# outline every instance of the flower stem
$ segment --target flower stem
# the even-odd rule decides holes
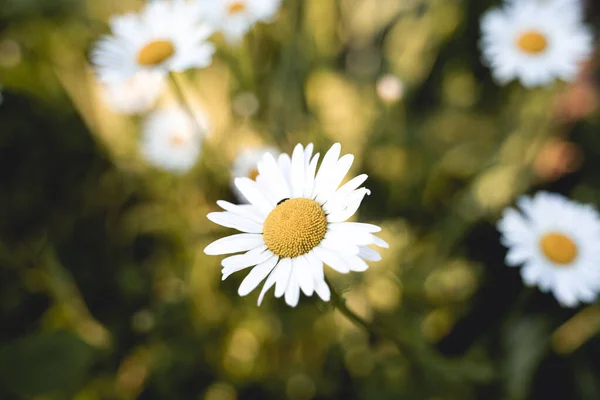
[[[204,128],[203,124],[199,122],[196,116],[187,100],[179,82],[177,80],[174,73],[170,71],[169,75],[173,91],[179,103],[184,109],[189,116],[194,122],[199,131],[199,132],[203,132],[205,128]]]
[[[415,356],[413,348],[409,342],[393,334],[386,329],[378,325],[369,322],[348,308],[345,301],[340,294],[337,293],[329,280],[325,278],[326,282],[330,289],[331,293],[331,301],[335,308],[336,308],[346,317],[355,324],[361,327],[371,335],[378,338],[392,341],[401,352],[408,357]]]

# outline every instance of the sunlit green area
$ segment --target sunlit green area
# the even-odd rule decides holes
[[[179,176],[149,165],[138,152],[142,116],[124,116],[111,110],[88,58],[112,15],[140,9],[141,0],[5,0],[0,7],[0,284],[0,400],[50,400],[169,399],[176,400],[314,399],[425,400],[600,398],[600,308],[594,304],[562,309],[553,296],[524,286],[517,268],[507,268],[495,224],[504,209],[521,194],[545,190],[564,194],[574,200],[600,207],[600,127],[596,60],[591,60],[575,82],[528,90],[515,83],[498,87],[479,58],[479,16],[498,2],[487,0],[285,0],[272,24],[259,24],[235,47],[216,36],[217,51],[210,67],[174,74],[191,112],[207,117],[210,128],[198,161],[192,171]],[[297,143],[312,143],[322,155],[335,141],[356,158],[350,175],[367,174],[371,195],[364,200],[357,219],[379,225],[390,248],[364,273],[339,274],[326,268],[327,277],[348,307],[371,325],[368,331],[328,303],[302,296],[296,309],[269,294],[258,308],[256,291],[242,298],[236,293],[245,271],[221,281],[220,257],[209,257],[202,251],[210,242],[233,232],[207,220],[219,199],[238,202],[231,188],[231,169],[238,152],[253,146],[272,146],[289,154]],[[169,85],[155,108],[177,105],[181,98]],[[588,9],[589,24],[598,27],[600,10]]]

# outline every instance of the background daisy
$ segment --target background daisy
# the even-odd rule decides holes
[[[234,192],[240,201],[245,202],[246,200],[235,184],[235,178],[246,177],[256,181],[259,174],[257,164],[263,157],[265,153],[269,153],[275,158],[279,156],[279,151],[272,147],[254,147],[250,148],[246,148],[239,152],[234,162],[231,173],[231,185]]]
[[[141,143],[141,152],[145,159],[151,164],[159,168],[178,173],[186,172],[194,166],[200,153],[202,142],[206,134],[206,124],[202,122],[201,131],[197,123],[184,110],[177,108],[159,109],[147,117],[143,125],[143,135]]]
[[[501,84],[505,84],[514,79],[519,79],[523,86],[530,87],[549,84],[557,78],[567,81],[573,80],[579,71],[581,63],[591,56],[593,48],[593,37],[591,31],[579,19],[559,11],[563,9],[552,2],[528,1],[510,3],[503,8],[490,10],[481,18],[481,28],[482,36],[480,44],[484,62],[491,68],[494,79]]]
[[[268,22],[273,18],[280,6],[282,0],[221,0],[217,1],[211,0],[198,0],[198,8],[204,20],[208,22],[211,26],[222,33],[228,42],[233,43],[240,41],[247,32],[258,22]]]
[[[505,259],[508,266],[522,266],[521,273],[524,283],[530,286],[536,285],[544,292],[551,291],[562,305],[572,307],[581,302],[594,302],[600,289],[600,216],[594,208],[574,202],[560,195],[540,191],[534,197],[522,196],[518,202],[520,212],[512,208],[505,210],[502,218],[498,223],[498,228],[502,235],[502,243],[509,249]]]
[[[237,178],[235,184],[251,205],[239,206],[223,201],[217,203],[226,211],[211,213],[207,217],[215,223],[244,232],[217,240],[205,248],[205,254],[218,255],[245,252],[241,255],[230,256],[222,261],[223,280],[235,272],[252,267],[237,291],[240,296],[247,295],[266,279],[258,300],[260,306],[265,293],[275,285],[275,297],[285,296],[286,303],[293,307],[297,306],[301,290],[307,297],[316,292],[322,300],[328,301],[331,294],[324,277],[323,263],[339,272],[364,271],[369,267],[364,260],[379,261],[380,255],[368,245],[387,247],[387,243],[373,235],[381,229],[375,225],[345,222],[356,213],[365,195],[370,194],[369,190],[361,186],[368,176],[361,175],[340,186],[355,159],[351,154],[340,157],[340,145],[336,144],[326,153],[318,170],[319,154],[312,156],[313,147],[310,143],[305,150],[301,144],[296,146],[291,158],[286,154],[281,154],[277,159],[267,152],[258,164],[260,180],[254,181],[249,178]]]
[[[99,79],[105,82],[111,82],[124,80],[133,76],[140,70],[152,71],[164,74],[170,71],[183,71],[190,68],[201,68],[210,65],[215,47],[205,40],[214,32],[199,19],[198,10],[185,0],[157,0],[149,2],[141,12],[128,14],[111,18],[110,25],[112,34],[100,39],[92,52],[92,63],[96,68]]]
[[[141,71],[123,81],[119,81],[105,84],[102,85],[102,94],[107,105],[114,111],[121,114],[139,114],[148,111],[153,107],[165,88],[166,84],[164,76],[158,73],[146,71]]]

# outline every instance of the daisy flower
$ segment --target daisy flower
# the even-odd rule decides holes
[[[324,278],[324,263],[340,273],[366,270],[368,266],[365,260],[377,261],[381,258],[378,252],[367,246],[388,247],[387,243],[374,235],[381,230],[378,226],[346,221],[356,213],[365,195],[370,194],[369,190],[361,186],[368,176],[360,175],[340,186],[355,158],[351,155],[340,156],[341,147],[338,142],[326,153],[317,172],[319,154],[312,156],[313,148],[311,143],[305,148],[300,144],[295,147],[292,156],[281,154],[277,159],[270,153],[266,153],[258,164],[259,180],[255,181],[245,177],[236,179],[235,184],[250,204],[236,205],[223,201],[216,202],[225,211],[210,213],[207,217],[217,224],[244,232],[217,240],[206,247],[204,251],[209,255],[219,255],[246,252],[240,255],[234,255],[221,260],[223,279],[238,271],[253,267],[239,287],[238,294],[245,297],[266,279],[258,298],[259,306],[267,291],[275,285],[274,293],[277,298],[284,296],[287,304],[293,307],[297,305],[301,290],[307,297],[315,293],[324,301],[330,301],[330,290]]]
[[[241,192],[237,188],[235,184],[235,179],[241,177],[246,177],[253,180],[257,180],[259,173],[257,165],[265,153],[270,153],[273,157],[277,157],[279,155],[279,151],[272,147],[255,147],[253,148],[248,148],[240,152],[236,158],[233,166],[231,175],[232,177],[231,185],[234,192],[240,201],[245,202],[245,198]]]
[[[144,71],[140,71],[131,77],[123,81],[109,83],[103,85],[103,96],[106,103],[113,111],[121,114],[132,115],[144,113],[152,108],[161,94],[165,87],[165,80],[163,75],[154,72]]]
[[[500,84],[505,84],[514,79],[519,79],[523,86],[530,87],[549,84],[557,78],[567,81],[573,80],[579,71],[581,63],[590,57],[593,49],[593,36],[591,30],[578,19],[573,16],[560,11],[559,3],[564,4],[566,0],[545,1],[523,0],[510,3],[503,8],[490,10],[481,19],[482,38],[480,44],[483,55],[483,61],[491,67],[494,79]]]
[[[577,203],[557,194],[541,192],[532,197],[524,196],[518,200],[520,212],[512,208],[507,208],[498,224],[498,229],[502,235],[500,242],[509,249],[506,256],[506,264],[510,266],[522,265],[521,273],[524,283],[529,286],[537,285],[544,292],[551,291],[562,306],[574,307],[580,302],[594,302],[600,289],[600,215],[593,207]]]
[[[143,125],[143,135],[141,145],[141,153],[150,165],[176,173],[184,173],[194,166],[201,150],[202,142],[207,130],[205,122],[202,122],[202,132],[198,126],[198,123],[191,118],[186,111],[176,108],[158,110],[148,116]]]
[[[226,40],[230,43],[234,43],[239,42],[248,31],[258,22],[269,22],[274,16],[278,10],[282,0],[197,0],[198,8],[205,21],[218,31],[222,32]]]
[[[196,8],[184,0],[156,0],[148,3],[140,13],[131,13],[112,18],[110,24],[112,35],[108,35],[99,40],[91,54],[92,62],[96,67],[99,79],[104,82],[112,82],[125,80],[140,71],[154,71],[165,74],[171,71],[179,72],[191,68],[209,66],[212,61],[212,56],[215,50],[214,45],[205,41],[214,31],[205,24],[201,23]]]

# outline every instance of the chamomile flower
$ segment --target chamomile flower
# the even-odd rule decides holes
[[[203,121],[202,131],[197,122],[192,119],[186,111],[176,108],[156,110],[146,119],[143,125],[143,135],[141,145],[141,152],[147,162],[156,167],[176,173],[184,173],[193,167],[200,153],[203,140],[206,134],[206,125]]]
[[[574,307],[580,302],[594,302],[600,290],[600,214],[591,206],[577,203],[557,194],[541,192],[532,197],[524,196],[518,200],[520,212],[512,208],[507,208],[498,224],[498,228],[502,235],[501,241],[508,249],[505,262],[510,266],[522,265],[521,274],[524,283],[529,286],[537,286],[544,292],[551,291],[562,306]]]
[[[198,0],[198,8],[205,21],[207,21],[216,30],[221,32],[229,43],[234,43],[239,42],[248,31],[258,22],[269,22],[273,18],[280,6],[282,0]]]
[[[112,35],[108,35],[99,40],[92,52],[92,62],[96,67],[99,79],[104,82],[122,81],[133,76],[140,71],[152,71],[165,74],[171,71],[179,72],[191,68],[200,68],[209,66],[212,61],[212,56],[215,50],[214,45],[205,41],[214,32],[209,26],[201,22],[196,7],[184,0],[157,0],[148,3],[140,13],[130,13],[112,18],[110,24]]]
[[[131,115],[144,113],[153,107],[163,91],[166,85],[165,79],[163,75],[155,72],[144,71],[140,71],[124,81],[109,83],[103,85],[103,96],[106,103],[113,111],[122,114]]]
[[[556,12],[560,13],[563,19],[566,18],[570,18],[574,21],[582,22],[584,15],[584,9],[582,0],[507,0],[506,3],[510,5],[518,4],[520,2],[533,2],[545,7],[555,8]]]
[[[549,84],[557,78],[566,81],[571,81],[577,76],[581,63],[590,57],[593,49],[593,36],[590,29],[573,13],[559,12],[562,8],[556,1],[522,0],[507,4],[504,8],[490,10],[482,17],[481,24],[482,37],[480,43],[484,61],[491,68],[494,79],[500,84],[505,84],[514,79],[519,79],[523,86],[531,87]],[[565,0],[560,1],[566,5]]]
[[[255,181],[246,177],[236,179],[235,184],[250,204],[237,205],[223,201],[216,202],[225,211],[210,213],[208,218],[217,224],[244,232],[217,240],[206,247],[204,251],[210,256],[245,252],[222,259],[223,280],[237,271],[252,268],[237,290],[240,296],[247,295],[266,279],[258,298],[259,306],[267,291],[275,285],[274,293],[277,298],[284,296],[287,304],[293,307],[297,305],[301,290],[307,297],[315,293],[324,301],[330,300],[330,290],[324,278],[324,263],[339,272],[364,271],[369,267],[364,260],[377,261],[381,258],[378,252],[367,246],[388,247],[387,243],[374,235],[381,230],[378,226],[346,221],[356,213],[364,197],[370,193],[368,189],[361,186],[368,176],[360,175],[340,186],[355,158],[351,155],[340,156],[341,146],[336,144],[326,153],[317,172],[318,155],[312,156],[313,147],[310,143],[306,148],[299,144],[295,148],[292,155],[282,154],[276,159],[271,153],[266,153],[258,164],[259,180]]]
[[[242,177],[246,177],[253,180],[257,180],[259,173],[257,165],[258,163],[263,157],[265,153],[270,153],[273,157],[277,157],[279,155],[279,151],[272,147],[254,147],[252,148],[248,148],[240,152],[236,158],[232,169],[231,178],[232,176],[231,184],[233,190],[240,201],[245,202],[245,199],[243,195],[237,188],[234,182],[236,178]]]

